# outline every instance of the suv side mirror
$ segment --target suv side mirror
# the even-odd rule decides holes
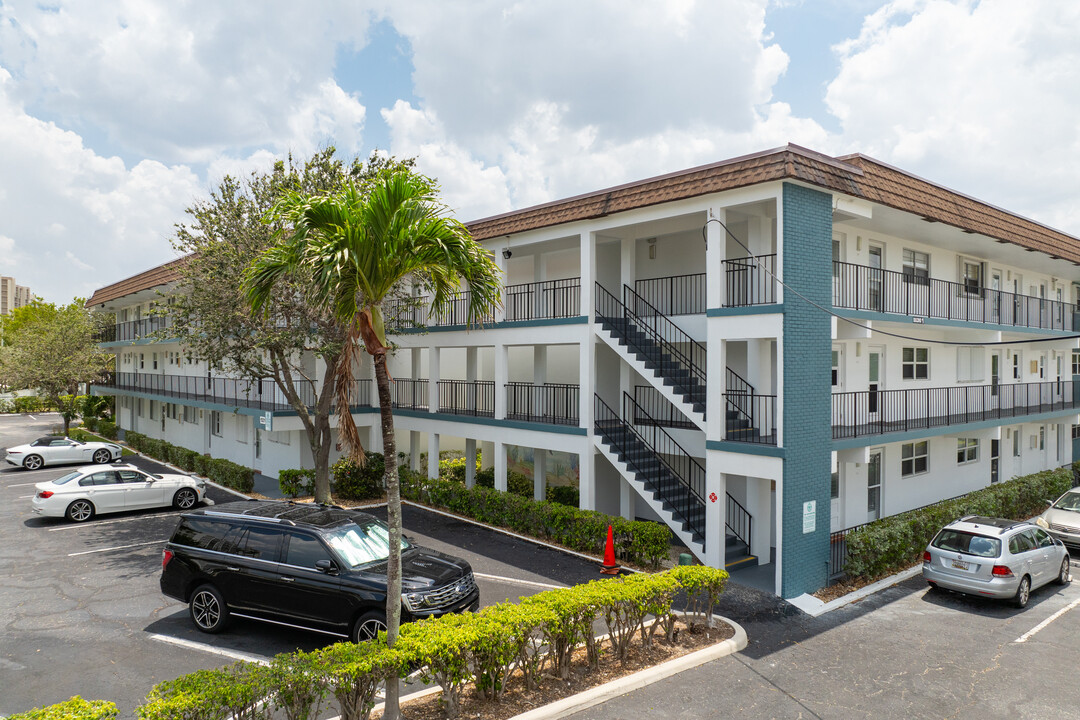
[[[324,559],[322,560],[318,560],[315,564],[315,568],[320,572],[328,574],[337,574],[337,566],[330,560]]]

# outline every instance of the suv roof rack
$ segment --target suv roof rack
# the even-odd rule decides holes
[[[241,517],[261,521],[280,523],[287,523],[296,527],[296,523],[292,520],[283,518],[254,515],[250,515],[242,512],[240,513],[226,512],[218,510],[204,510],[203,515],[217,516],[222,517]]]

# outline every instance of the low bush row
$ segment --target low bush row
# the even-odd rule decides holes
[[[516,604],[504,602],[474,613],[454,614],[404,625],[394,649],[386,648],[385,638],[358,644],[340,643],[311,652],[297,652],[276,656],[267,667],[243,662],[216,670],[202,670],[156,685],[136,712],[140,720],[216,720],[261,717],[273,708],[288,718],[317,718],[327,699],[334,697],[343,720],[367,719],[375,703],[378,686],[385,677],[402,677],[418,667],[423,680],[440,685],[447,717],[457,716],[463,692],[471,683],[482,696],[499,701],[511,687],[536,688],[544,675],[567,679],[574,649],[584,645],[590,666],[625,661],[635,642],[648,647],[661,635],[670,643],[674,627],[673,600],[681,590],[698,610],[686,618],[690,624],[709,623],[711,608],[729,579],[726,571],[699,566],[685,566],[654,575],[640,574],[539,593]],[[19,717],[49,719],[56,717],[113,718],[103,710],[112,703],[91,703],[77,699]],[[602,621],[610,635],[610,644],[603,653],[593,630],[596,621]],[[102,714],[54,713],[53,707],[102,707]]]
[[[118,709],[114,703],[106,701],[87,701],[78,696],[74,696],[69,700],[46,707],[33,709],[29,711],[8,716],[7,720],[112,720],[118,716]]]
[[[478,485],[470,489],[458,482],[445,480],[430,480],[414,473],[402,474],[402,496],[413,501],[446,509],[484,523],[503,527],[522,534],[551,541],[578,551],[597,554],[603,551],[609,524],[613,527],[616,555],[625,563],[656,568],[669,554],[672,533],[665,525],[646,521],[634,521],[547,501],[534,501],[531,493],[526,497]]]
[[[367,500],[382,497],[384,493],[385,460],[381,453],[367,452],[363,466],[348,458],[341,458],[330,467],[331,492],[336,498],[352,500]],[[279,472],[279,488],[286,497],[295,497],[314,494],[315,470],[311,468],[283,470]]]
[[[125,441],[134,449],[156,459],[170,463],[185,470],[208,478],[217,483],[242,492],[250,492],[254,486],[254,470],[225,459],[216,458],[132,431],[126,431]],[[98,423],[98,430],[100,434],[107,436],[103,427],[106,423]]]
[[[0,400],[0,413],[28,413],[41,412],[55,410],[54,405],[43,398],[35,396],[18,396],[13,398]]]
[[[936,533],[945,525],[967,515],[978,515],[1020,520],[1029,518],[1045,510],[1047,500],[1055,499],[1073,485],[1074,473],[1080,471],[1080,461],[1072,466],[1019,477],[955,498],[922,508],[880,519],[850,533],[846,538],[848,556],[843,570],[851,577],[873,578],[900,570],[916,562]]]

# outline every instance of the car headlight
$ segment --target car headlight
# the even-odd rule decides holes
[[[430,600],[428,593],[421,592],[402,593],[402,601],[408,611],[412,611],[422,609],[429,606]]]

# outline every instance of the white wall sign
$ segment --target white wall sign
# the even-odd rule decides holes
[[[816,528],[816,501],[808,501],[803,503],[803,533],[806,534],[814,532]]]

